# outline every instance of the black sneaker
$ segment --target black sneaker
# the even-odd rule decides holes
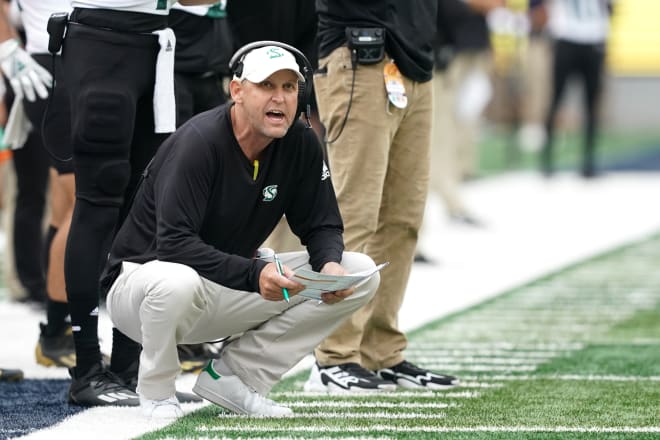
[[[53,366],[70,368],[76,366],[76,355],[71,326],[67,324],[58,334],[52,335],[47,335],[47,325],[39,323],[41,331],[38,343],[35,349],[35,357],[38,364],[49,367]]]
[[[199,373],[206,365],[211,358],[218,358],[218,353],[210,350],[210,344],[201,343],[199,344],[186,344],[178,345],[177,348],[181,368],[184,373]]]
[[[18,369],[14,369],[0,368],[0,382],[18,382],[23,380],[24,376],[23,372]]]
[[[137,393],[139,361],[134,361],[130,366],[123,371],[114,373],[125,385],[130,390]],[[176,391],[175,395],[179,403],[194,403],[203,401],[203,399],[196,395],[191,393]]]
[[[349,363],[332,366],[322,367],[315,363],[311,371],[309,379],[304,386],[304,390],[310,392],[351,393],[369,393],[377,392],[392,391],[396,389],[396,385],[390,381],[384,380],[376,375],[371,371],[364,368],[356,363]]]
[[[72,379],[69,391],[69,403],[76,404],[82,406],[140,406],[139,398],[137,394],[126,386],[121,379],[111,372],[106,369],[100,363],[93,366],[89,372],[82,376],[78,376],[75,368],[69,369]]]
[[[378,370],[376,373],[380,378],[393,382],[397,385],[404,388],[422,388],[434,390],[437,389],[446,389],[459,385],[459,379],[453,376],[438,374],[419,367],[407,361],[403,361],[392,367]]]

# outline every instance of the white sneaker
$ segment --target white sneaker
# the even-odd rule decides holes
[[[178,401],[175,396],[161,400],[151,400],[140,395],[140,406],[144,415],[153,419],[176,419],[183,416],[183,412]]]
[[[280,405],[273,401],[262,396],[248,387],[235,375],[220,375],[214,369],[211,360],[199,375],[193,390],[197,395],[233,412],[246,415],[268,417],[285,417],[292,416],[293,412],[290,408]]]

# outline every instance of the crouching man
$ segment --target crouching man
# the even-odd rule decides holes
[[[355,289],[324,293],[321,302],[297,295],[304,286],[286,278],[299,266],[330,274],[344,274],[373,268],[375,263],[365,254],[344,252],[342,222],[329,173],[316,135],[298,120],[298,88],[312,77],[300,71],[301,54],[276,45],[257,45],[251,50],[239,49],[230,91],[233,101],[192,118],[164,142],[147,169],[128,216],[114,240],[102,284],[108,289],[107,307],[114,326],[142,345],[137,390],[144,413],[149,417],[174,418],[183,415],[175,394],[175,379],[180,371],[176,344],[195,344],[240,334],[200,374],[193,391],[205,399],[237,413],[262,416],[289,416],[293,411],[266,398],[273,385],[343,321],[372,297],[380,282],[377,274]],[[259,257],[258,249],[283,215],[308,251],[280,254],[283,276],[271,258]],[[289,301],[284,300],[284,289],[288,290]]]

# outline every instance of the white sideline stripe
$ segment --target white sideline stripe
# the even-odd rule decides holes
[[[403,413],[381,412],[347,413],[342,413],[314,412],[312,413],[294,413],[291,418],[305,419],[309,418],[332,419],[396,419],[400,420],[421,419],[441,419],[446,418],[446,414],[442,413],[428,414],[430,413]],[[220,413],[217,417],[221,419],[234,419],[252,417],[246,415],[230,413]]]
[[[600,381],[623,382],[641,382],[643,381],[660,382],[660,376],[630,376],[608,375],[550,375],[544,374],[542,375],[505,375],[481,376],[461,376],[461,379],[465,380],[486,381],[484,380],[503,381],[508,381],[543,380],[548,379],[552,380],[581,381]]]
[[[444,350],[439,350],[432,347],[424,348],[405,349],[406,356],[417,359],[422,359],[430,354],[436,357],[462,357],[466,356],[485,357],[529,358],[531,359],[538,358],[547,358],[566,354],[570,350],[554,351],[519,351],[497,350],[478,349],[474,350],[466,349]]]
[[[515,433],[520,432],[550,432],[573,433],[660,433],[660,427],[582,427],[558,426],[554,427],[540,426],[487,426],[465,427],[406,427],[391,425],[374,425],[365,427],[352,427],[330,428],[320,426],[300,427],[272,427],[243,426],[239,427],[223,426],[200,426],[195,429],[199,432],[222,432],[229,431],[252,432],[333,432],[342,433],[349,432],[354,433],[380,431],[407,432],[507,432]]]
[[[485,372],[494,371],[530,372],[537,368],[538,364],[518,365],[483,365],[485,364],[478,365],[470,364],[469,362],[465,364],[459,363],[431,363],[425,364],[425,367],[432,370],[461,371]]]
[[[344,401],[299,401],[295,402],[282,402],[282,404],[289,407],[300,408],[312,407],[317,408],[384,408],[425,409],[439,409],[457,406],[453,403],[448,403],[428,402],[424,403],[416,402],[366,402]]]
[[[415,362],[423,365],[452,364],[452,363],[459,364],[474,364],[505,365],[528,365],[533,362],[533,365],[547,361],[553,358],[555,356],[549,356],[530,358],[520,358],[510,357],[506,358],[502,357],[481,357],[459,356],[424,356],[422,357],[414,357]]]
[[[548,350],[552,351],[561,350],[575,350],[582,349],[585,345],[581,342],[569,342],[527,343],[523,342],[517,343],[506,341],[461,342],[427,342],[411,342],[409,348],[426,347],[441,349],[493,349],[516,350],[530,350],[539,351]],[[430,332],[424,332],[422,336],[426,337]]]
[[[269,394],[268,398],[302,398],[327,397],[336,399],[367,398],[370,400],[405,398],[476,398],[481,396],[481,393],[472,391],[455,391],[451,392],[441,391],[421,391],[417,392],[413,391],[391,392],[376,393],[370,394],[365,393],[359,394],[330,394],[319,392],[291,391],[289,392],[275,392]]]

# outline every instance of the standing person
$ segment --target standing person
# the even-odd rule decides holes
[[[40,306],[45,306],[47,299],[46,280],[43,259],[34,257],[42,255],[45,243],[43,229],[48,188],[49,168],[48,156],[41,146],[39,137],[29,126],[25,118],[24,103],[39,101],[42,96],[33,92],[29,94],[18,85],[18,90],[15,86],[9,87],[4,96],[7,109],[11,109],[3,139],[4,143],[12,148],[12,164],[16,178],[15,182],[16,192],[13,206],[12,235],[10,243],[16,276],[20,284],[27,294],[24,300],[36,303]],[[14,22],[17,32],[16,38],[9,40],[7,44],[23,45],[25,38],[24,27],[19,14],[16,0],[12,2],[3,1],[2,6],[7,8],[8,17]],[[3,63],[9,69],[14,67],[11,63]]]
[[[144,168],[168,133],[175,130],[175,114],[173,76],[175,41],[173,33],[167,26],[168,12],[174,2],[170,0],[125,0],[119,3],[111,0],[73,0],[62,55],[65,76],[71,99],[73,164],[76,184],[76,198],[65,255],[65,276],[76,352],[77,364],[71,371],[72,379],[68,400],[82,406],[105,405],[139,405],[138,397],[115,373],[127,373],[141,350],[138,344],[119,332],[113,330],[113,351],[109,372],[102,364],[98,338],[99,277],[116,227],[121,220]],[[180,0],[185,5],[212,3],[204,0]]]
[[[64,252],[75,196],[75,186],[71,156],[70,121],[69,99],[62,72],[61,58],[58,54],[54,60],[48,52],[49,37],[46,31],[48,20],[51,14],[58,12],[67,12],[71,3],[67,0],[16,0],[26,36],[26,50],[44,69],[48,70],[55,79],[56,88],[48,91],[52,96],[48,100],[39,98],[32,102],[24,102],[25,112],[32,128],[26,143],[33,146],[49,159],[51,169],[50,194],[51,216],[44,246],[46,275],[46,287],[48,298],[46,304],[46,324],[40,324],[40,335],[35,351],[36,363],[48,366],[72,367],[76,364],[71,327],[67,320],[69,314],[64,281]],[[54,62],[55,70],[51,71]]]
[[[28,100],[35,100],[37,96],[44,98],[48,96],[47,87],[51,85],[52,78],[48,72],[43,70],[19,45],[15,38],[16,34],[7,18],[4,8],[0,8],[0,67],[3,73],[10,83],[17,98],[25,95]],[[15,369],[0,368],[0,381],[19,381],[23,379],[23,371]]]
[[[436,30],[437,0],[360,1],[356,0],[317,0],[316,7],[319,17],[319,67],[315,82],[319,112],[327,131],[329,157],[339,204],[345,224],[345,249],[366,253],[377,261],[391,261],[391,268],[383,273],[381,287],[372,300],[345,322],[315,349],[316,363],[305,386],[309,390],[376,391],[393,389],[397,386],[438,388],[457,384],[457,378],[433,373],[406,361],[402,353],[407,343],[406,336],[398,329],[397,318],[408,280],[424,210],[429,177],[429,154],[432,105],[433,37]]]
[[[176,348],[177,343],[194,343],[242,334],[223,349],[220,359],[209,361],[192,390],[208,400],[237,413],[261,416],[289,416],[292,411],[264,397],[278,380],[341,322],[370,298],[379,284],[378,273],[358,288],[323,293],[321,302],[297,295],[303,286],[289,279],[293,267],[304,267],[335,276],[376,267],[367,255],[343,251],[342,223],[330,177],[317,136],[298,119],[298,83],[311,81],[311,68],[302,54],[290,46],[272,42],[258,42],[238,50],[230,91],[233,102],[193,117],[165,142],[148,168],[128,216],[113,242],[103,284],[111,285],[108,295],[108,309],[115,326],[143,344],[137,388],[145,415],[156,418],[175,418],[183,415],[174,393],[175,378],[180,369]],[[258,247],[285,214],[308,251],[281,254],[282,268],[278,268],[277,257],[259,258]]]
[[[482,223],[468,210],[460,194],[460,186],[464,179],[476,174],[479,119],[488,101],[492,58],[486,14],[494,8],[504,6],[505,0],[447,0],[439,3],[445,37],[442,43],[436,41],[436,50],[450,50],[453,55],[445,69],[441,70],[438,65],[434,75],[434,117],[432,132],[431,190],[441,196],[451,221],[479,227]]]
[[[550,103],[545,123],[547,136],[541,157],[542,172],[547,176],[551,176],[554,171],[553,151],[556,116],[567,81],[571,75],[576,74],[581,80],[584,86],[584,133],[581,175],[587,179],[596,176],[596,145],[598,110],[598,99],[600,94],[603,75],[606,39],[609,33],[609,18],[612,6],[611,0],[582,0],[578,2],[566,0],[545,0],[545,4],[548,9],[550,33],[554,41],[554,50],[552,74],[552,89]]]

